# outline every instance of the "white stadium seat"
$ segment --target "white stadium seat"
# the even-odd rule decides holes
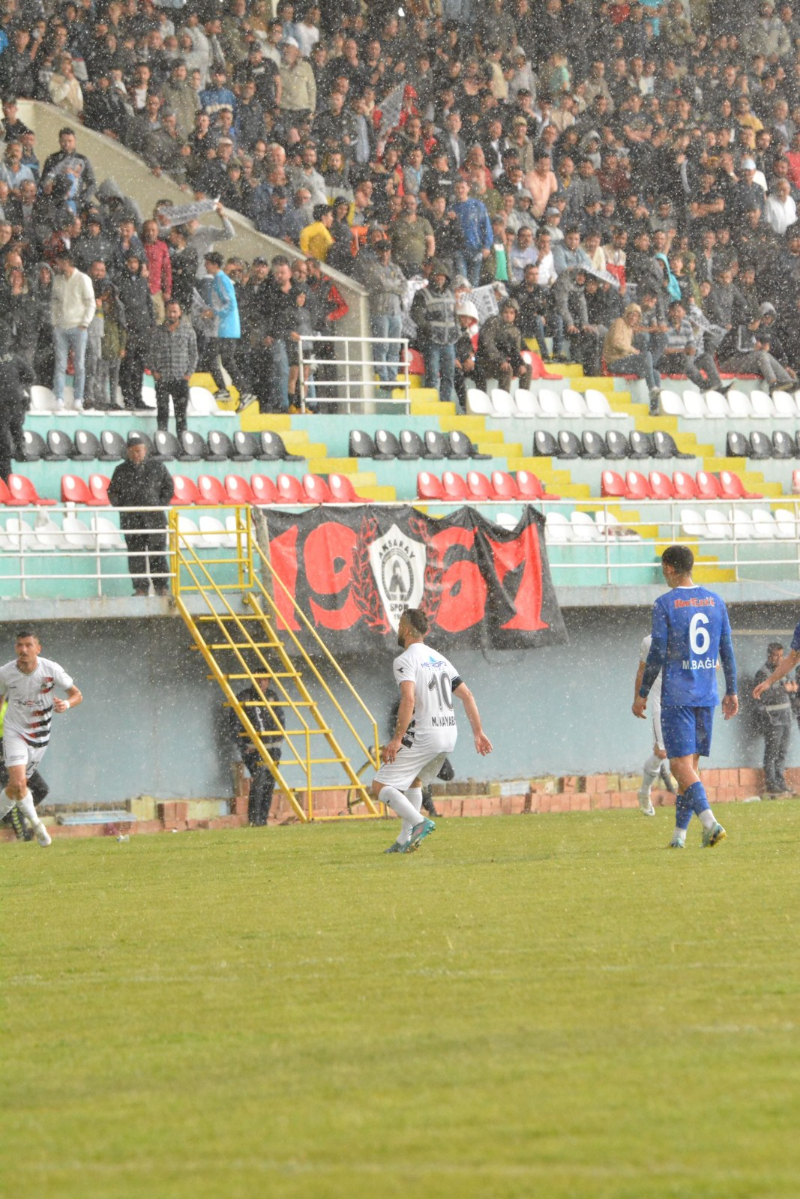
[[[466,402],[467,410],[470,414],[479,415],[490,416],[494,414],[493,407],[488,395],[482,390],[475,388],[469,388],[466,393]]]
[[[686,415],[686,410],[682,397],[676,393],[669,390],[662,390],[659,398],[661,409],[665,415],[682,417]]]
[[[565,544],[573,541],[571,520],[562,513],[549,511],[546,515],[545,528],[546,539],[555,544]]]
[[[752,415],[752,409],[747,395],[736,389],[730,389],[727,394],[727,400],[730,414],[733,419],[749,419]]]
[[[683,391],[683,401],[685,416],[690,419],[705,419],[707,415],[707,411],[703,396],[699,391],[688,389]],[[663,392],[661,398],[663,406]]]

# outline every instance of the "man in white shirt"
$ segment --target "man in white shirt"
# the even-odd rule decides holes
[[[539,285],[550,288],[556,280],[557,276],[554,261],[554,257],[551,247],[551,240],[550,233],[541,228],[536,238],[537,256],[536,263],[539,267]]]
[[[653,752],[644,764],[642,782],[638,797],[640,809],[647,816],[654,816],[655,812],[651,798],[652,788],[657,778],[661,777],[668,791],[674,794],[677,790],[677,785],[671,773],[664,744],[661,723],[661,675],[659,675],[652,687],[649,694],[653,736]],[[649,633],[642,641],[639,655],[640,659],[635,682],[635,697],[638,696],[652,639]]]
[[[397,813],[402,821],[400,835],[385,853],[411,853],[435,828],[434,822],[421,816],[423,782],[434,778],[457,743],[457,728],[452,699],[454,695],[462,701],[473,732],[475,747],[480,755],[492,752],[492,744],[483,732],[479,712],[473,696],[449,661],[423,642],[429,627],[423,610],[407,608],[403,613],[398,624],[398,644],[405,650],[394,662],[394,675],[401,691],[395,734],[382,751],[383,764],[372,784],[372,795]]]
[[[765,213],[766,221],[778,236],[783,236],[789,226],[793,225],[797,219],[796,203],[791,196],[791,185],[787,179],[779,179],[774,185],[773,191],[766,198]]]
[[[67,362],[69,350],[73,350],[74,372],[74,406],[77,411],[83,411],[85,383],[85,360],[88,328],[95,314],[96,304],[92,280],[76,269],[70,251],[61,251],[54,261],[55,276],[52,289],[51,308],[55,362],[53,387],[58,411],[63,409]]]
[[[16,805],[33,828],[38,842],[43,847],[49,846],[51,839],[36,810],[27,782],[41,762],[49,742],[53,713],[65,713],[82,702],[82,695],[70,676],[58,663],[39,656],[41,647],[38,637],[30,628],[17,631],[15,642],[16,659],[0,667],[0,696],[9,698],[3,728],[3,751],[8,780],[5,790],[0,793],[0,821]],[[66,700],[53,695],[55,686],[64,689],[67,694]]]

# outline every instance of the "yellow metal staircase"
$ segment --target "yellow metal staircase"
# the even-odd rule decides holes
[[[300,822],[330,818],[315,811],[315,796],[339,787],[348,790],[348,814],[373,817],[381,814],[341,743],[345,735],[370,767],[378,770],[380,753],[377,723],[354,687],[273,568],[267,540],[255,530],[252,510],[246,506],[231,506],[235,520],[227,548],[216,551],[213,557],[202,551],[202,536],[180,523],[176,508],[170,511],[170,548],[173,559],[173,596],[177,608],[210,671],[208,678],[216,681],[243,726],[243,735],[254,745]],[[269,750],[275,746],[274,732],[261,734],[251,721],[248,709],[262,705],[284,726],[282,755],[278,761]],[[237,689],[267,679],[276,696],[268,701],[240,701]],[[362,735],[354,720],[367,730]]]

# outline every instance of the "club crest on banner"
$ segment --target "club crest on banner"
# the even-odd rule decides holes
[[[369,558],[380,598],[390,625],[396,632],[403,610],[408,607],[416,608],[422,604],[425,587],[425,573],[427,561],[427,546],[407,535],[394,523],[384,535],[373,540],[369,547]]]

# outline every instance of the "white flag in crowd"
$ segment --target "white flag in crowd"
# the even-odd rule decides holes
[[[158,222],[161,229],[167,230],[185,223],[215,209],[219,199],[207,198],[178,206],[163,206],[158,209]]]

